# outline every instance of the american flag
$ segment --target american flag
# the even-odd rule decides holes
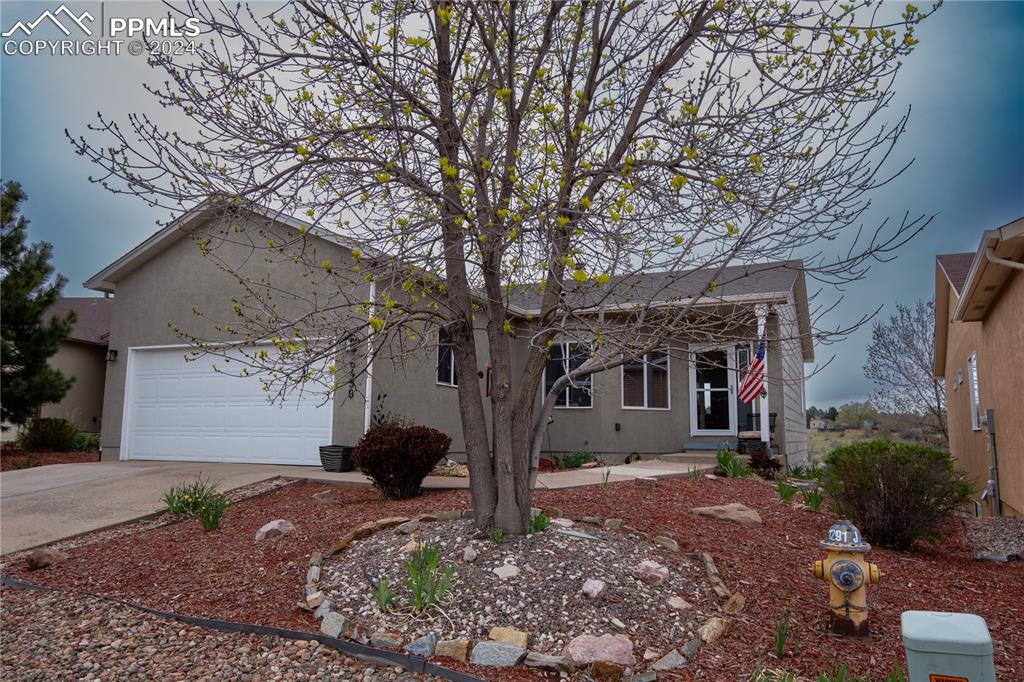
[[[739,398],[745,403],[752,403],[760,394],[764,385],[765,373],[765,364],[766,342],[765,336],[763,334],[758,345],[756,356],[751,363],[746,375],[739,389]]]

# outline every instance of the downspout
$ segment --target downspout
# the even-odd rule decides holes
[[[366,372],[364,403],[363,428],[364,434],[369,431],[372,417],[373,363],[374,356],[373,349],[373,330],[371,326],[367,341]],[[375,305],[376,285],[375,281],[371,281],[369,287],[369,316],[372,317],[375,313]]]
[[[1001,517],[1001,504],[999,488],[998,471],[998,463],[996,445],[996,436],[994,418],[994,410],[988,409],[985,414],[984,423],[990,439],[991,464],[989,470],[989,478],[987,482],[986,488],[982,495],[983,502],[988,497],[992,497],[994,516]]]
[[[996,256],[993,248],[987,247],[985,252],[987,260],[991,263],[996,264],[1015,269],[1024,270],[1024,263],[1017,262],[1001,258]]]

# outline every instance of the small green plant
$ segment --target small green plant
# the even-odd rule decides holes
[[[19,470],[37,467],[41,465],[41,461],[35,453],[31,452],[13,464],[14,470]]]
[[[209,532],[218,528],[222,517],[228,505],[228,503],[224,493],[219,493],[205,501],[198,511],[198,516],[204,531]]]
[[[489,537],[493,542],[497,544],[501,542],[504,536],[504,531],[499,528],[496,528],[489,532]]]
[[[100,446],[100,437],[98,433],[78,433],[73,442],[72,449],[76,452],[95,452],[99,450]]]
[[[66,452],[74,450],[76,441],[79,434],[76,426],[69,419],[50,417],[37,417],[29,420],[16,443],[25,450]]]
[[[602,473],[602,486],[605,490],[609,487],[609,483],[611,472],[610,468],[605,468]]]
[[[856,678],[849,672],[846,662],[835,665],[831,671],[818,674],[814,681],[818,682],[856,682]]]
[[[411,593],[411,606],[414,612],[421,613],[431,606],[438,604],[451,586],[455,567],[451,563],[442,569],[440,565],[440,546],[435,542],[423,544],[413,551],[409,559],[404,562],[407,578],[404,583]]]
[[[383,579],[375,585],[374,598],[379,609],[383,613],[388,613],[395,596],[390,589],[390,581],[387,579]]]
[[[717,470],[727,477],[734,478],[745,476],[747,470],[746,464],[740,459],[736,453],[723,447],[719,447],[716,453]]]
[[[585,450],[580,450],[557,457],[556,462],[557,466],[561,469],[574,469],[578,468],[584,464],[595,461],[595,457],[592,452]]]
[[[528,528],[528,534],[533,534],[542,532],[550,526],[550,519],[545,514],[541,513],[531,517]]]
[[[790,633],[790,611],[787,609],[773,622],[773,653],[776,658],[780,659],[784,656]]]
[[[820,511],[825,496],[821,490],[816,488],[816,489],[802,492],[802,501],[805,508],[815,512]]]
[[[781,504],[789,504],[794,498],[799,489],[795,486],[781,480],[776,483],[776,488],[779,498]]]
[[[686,474],[688,479],[692,484],[697,485],[703,480],[704,476],[703,470],[696,467],[692,467]]]

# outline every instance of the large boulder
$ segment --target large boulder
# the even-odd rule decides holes
[[[255,535],[255,542],[258,543],[266,539],[276,537],[287,535],[294,531],[295,527],[291,522],[283,519],[277,519],[266,524],[259,529]]]
[[[599,637],[591,635],[580,635],[569,642],[565,647],[562,653],[572,659],[577,666],[585,666],[598,661],[607,661],[630,667],[637,663],[633,651],[633,642],[623,634],[606,634]]]
[[[762,525],[762,520],[757,512],[740,503],[732,503],[723,505],[693,508],[691,512],[697,515],[722,520],[733,522],[748,527],[756,527]]]

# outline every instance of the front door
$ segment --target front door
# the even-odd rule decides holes
[[[691,435],[736,435],[736,411],[735,390],[736,360],[734,347],[696,349],[691,353],[690,374]]]

